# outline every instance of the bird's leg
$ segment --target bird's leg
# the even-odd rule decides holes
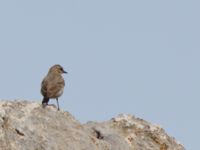
[[[58,111],[60,110],[59,105],[58,98],[56,98]]]

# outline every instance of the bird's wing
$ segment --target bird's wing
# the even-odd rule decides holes
[[[44,78],[41,84],[41,94],[45,97],[47,97],[47,86],[48,82],[47,82],[46,78]]]

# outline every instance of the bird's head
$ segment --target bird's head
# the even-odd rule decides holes
[[[52,66],[49,71],[51,73],[59,73],[57,74],[67,73],[63,68],[61,65],[55,64],[57,65]]]

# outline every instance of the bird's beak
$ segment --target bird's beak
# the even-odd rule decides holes
[[[66,73],[67,75],[68,71],[67,73],[64,69],[63,72],[64,73]]]

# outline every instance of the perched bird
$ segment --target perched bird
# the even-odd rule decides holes
[[[49,99],[56,99],[57,103],[57,106],[58,110],[60,109],[59,106],[58,98],[63,94],[64,86],[65,86],[65,82],[62,76],[63,73],[67,73],[63,68],[63,67],[57,64],[50,68],[48,73],[43,80],[41,84],[41,94],[43,95],[43,99],[42,103],[43,109],[47,104],[48,106]]]

